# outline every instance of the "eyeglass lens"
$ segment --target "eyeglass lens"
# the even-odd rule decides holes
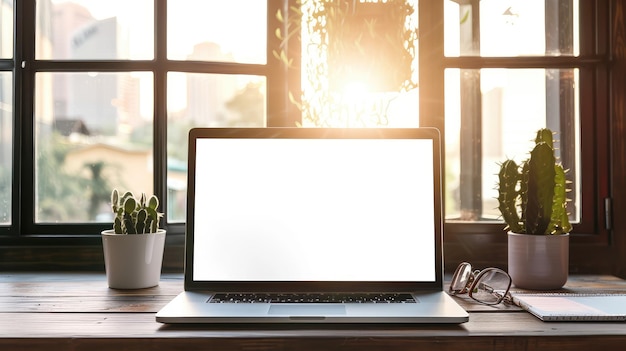
[[[472,275],[472,268],[470,264],[466,262],[462,262],[457,268],[454,273],[449,289],[450,293],[455,294],[461,294],[467,292],[469,282]]]
[[[511,284],[511,278],[507,273],[497,268],[489,268],[482,271],[476,278],[469,293],[470,297],[484,304],[498,304],[503,300],[509,289]]]

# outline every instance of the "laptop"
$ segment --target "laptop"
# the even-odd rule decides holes
[[[441,150],[438,130],[428,128],[400,129],[249,128],[200,128],[191,130],[189,136],[187,209],[184,290],[156,314],[156,321],[164,323],[462,323],[468,321],[468,314],[443,290]]]

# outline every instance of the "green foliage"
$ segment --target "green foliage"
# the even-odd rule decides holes
[[[99,213],[102,205],[107,203],[109,199],[109,192],[111,187],[104,171],[110,166],[102,161],[97,161],[95,162],[89,162],[84,164],[84,169],[86,169],[90,175],[89,181],[87,182],[86,187],[89,191],[89,195],[88,218],[95,219]]]
[[[273,55],[288,70],[302,70],[303,86],[309,86],[302,92],[289,92],[289,100],[302,111],[302,118],[318,126],[345,126],[346,102],[342,96],[347,86],[356,82],[364,83],[375,91],[396,92],[407,92],[417,87],[417,80],[413,73],[417,55],[419,31],[412,17],[415,10],[408,0],[395,0],[356,2],[348,0],[298,0],[286,10],[278,10],[275,16],[281,26],[274,31],[276,37],[281,43],[278,49],[273,51]],[[391,101],[382,99],[377,105],[355,112],[361,119],[374,120],[377,125],[387,125],[387,110]],[[290,45],[302,37],[301,33],[307,33],[306,42],[301,43],[308,55],[303,55],[302,62],[294,62],[295,52],[299,45]],[[304,56],[314,57],[310,62]]]
[[[505,229],[518,233],[535,234],[558,234],[570,232],[572,228],[568,218],[567,209],[567,187],[566,172],[561,165],[557,163],[555,155],[551,130],[545,128],[538,131],[534,147],[530,154],[530,158],[518,166],[513,160],[507,160],[501,164],[499,175],[498,192],[499,209],[507,225]]]
[[[509,223],[509,229],[514,232],[518,232],[522,230],[516,202],[519,196],[519,191],[517,190],[517,186],[521,179],[521,175],[518,171],[518,165],[512,160],[506,160],[502,165],[499,174],[499,182],[500,188],[498,200],[499,200],[499,209],[506,223]]]
[[[163,215],[157,211],[159,203],[157,196],[153,195],[146,201],[146,195],[142,193],[141,197],[138,201],[131,192],[126,192],[120,197],[118,190],[114,189],[111,194],[111,208],[115,216],[113,225],[113,229],[116,234],[135,234],[154,233],[158,230],[160,219]]]
[[[526,231],[530,233],[545,233],[551,218],[555,184],[555,159],[553,149],[545,142],[540,141],[531,152],[531,156],[528,162],[528,200],[526,206],[526,214],[525,219],[526,227]]]
[[[66,142],[62,136],[56,133],[52,133],[44,137],[39,138],[36,156],[36,173],[35,177],[36,191],[36,220],[40,222],[61,222],[76,221],[88,217],[89,203],[89,195],[85,195],[85,189],[90,189],[91,181],[74,172],[68,172],[65,168],[66,155],[72,150],[73,146]]]

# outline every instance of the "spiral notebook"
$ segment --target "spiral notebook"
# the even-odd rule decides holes
[[[513,302],[517,305],[544,321],[626,321],[626,292],[622,294],[604,293],[558,293],[512,293]]]

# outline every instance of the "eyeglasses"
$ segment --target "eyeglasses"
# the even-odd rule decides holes
[[[512,282],[511,276],[506,272],[496,267],[487,268],[481,271],[478,270],[472,271],[472,267],[468,262],[463,262],[457,268],[454,273],[449,289],[449,294],[454,295],[468,293],[471,298],[478,302],[488,305],[494,305],[504,301],[511,300],[508,293]]]

